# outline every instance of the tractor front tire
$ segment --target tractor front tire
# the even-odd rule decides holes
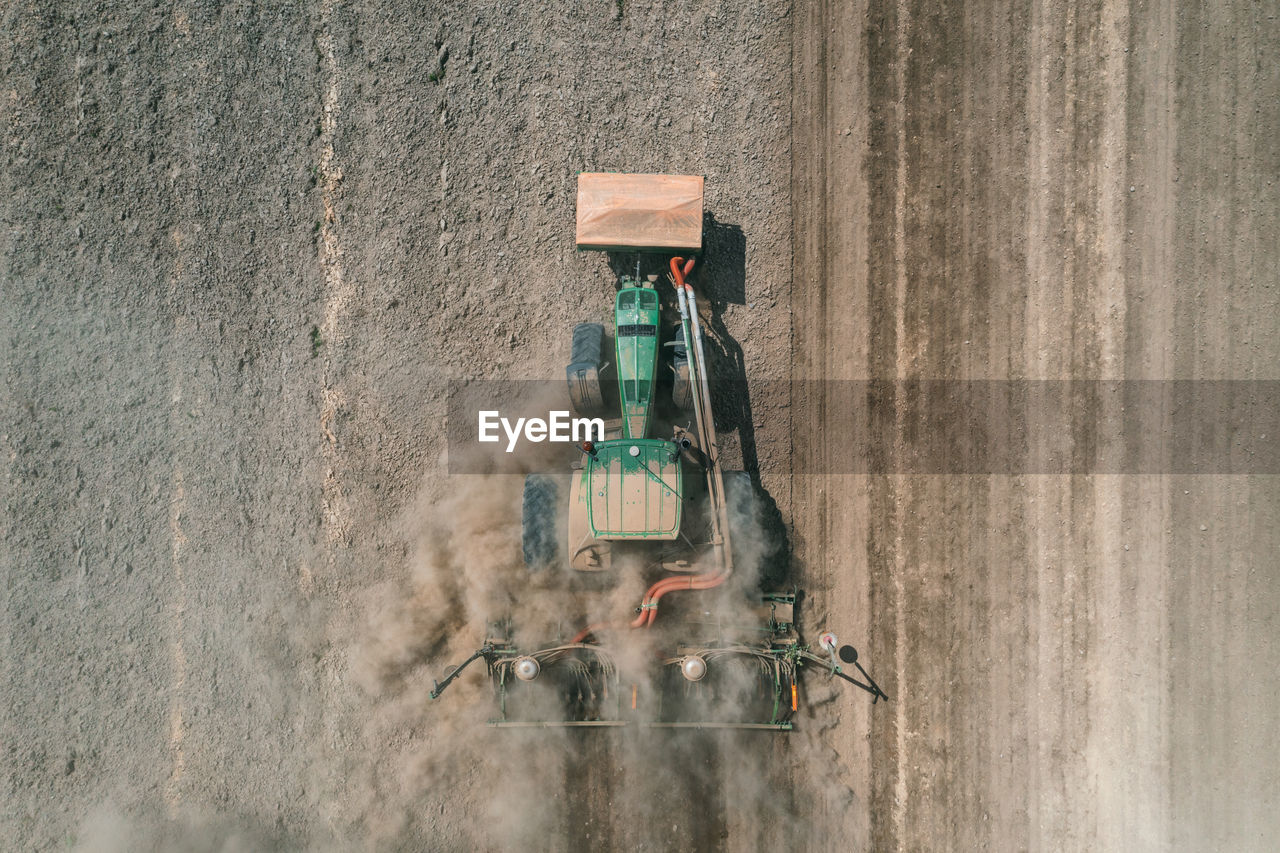
[[[522,507],[522,546],[524,562],[530,571],[536,572],[554,567],[561,562],[561,527],[559,520],[561,490],[559,482],[555,478],[542,474],[530,474],[525,477]]]
[[[604,326],[598,323],[580,323],[573,329],[570,364],[566,367],[566,376],[570,401],[574,412],[581,417],[598,417],[604,410],[603,390],[601,380],[604,352]]]

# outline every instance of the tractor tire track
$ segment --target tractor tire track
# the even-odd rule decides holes
[[[890,0],[868,4],[851,27],[822,5],[797,14],[794,44],[792,365],[795,376],[940,379],[1272,378],[1275,366],[1277,251],[1272,240],[1277,205],[1277,73],[1253,58],[1278,41],[1276,21],[1243,3],[1213,13],[1189,3],[1074,5],[1057,1],[962,5]],[[847,618],[871,637],[863,653],[894,702],[868,714],[869,749],[848,764],[865,789],[861,824],[874,849],[1102,849],[1126,846],[1257,849],[1277,828],[1256,797],[1226,795],[1223,779],[1248,792],[1276,789],[1275,775],[1243,745],[1273,738],[1277,717],[1260,703],[1279,692],[1275,677],[1245,684],[1247,648],[1271,662],[1278,646],[1264,628],[1279,612],[1276,586],[1260,580],[1258,561],[1275,548],[1276,493],[1268,477],[907,473],[903,439],[921,428],[904,416],[924,405],[936,424],[964,416],[946,401],[890,396],[850,410],[798,386],[792,400],[794,516],[798,557],[822,616]],[[1087,472],[1103,424],[1118,404],[1083,391],[1073,399],[1073,468]],[[843,418],[868,410],[865,447],[839,449],[884,474],[838,478],[812,476],[836,458],[827,441]],[[837,148],[845,127],[863,128],[862,157]],[[1017,422],[989,440],[1018,446],[1030,424]],[[1201,694],[1194,672],[1212,671],[1226,690]]]

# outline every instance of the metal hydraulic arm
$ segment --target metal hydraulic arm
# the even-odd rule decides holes
[[[435,682],[433,689],[429,692],[430,699],[436,699],[467,666],[478,659],[492,654],[495,648],[491,645],[486,645],[476,651],[462,663],[452,670],[446,677],[443,682]]]

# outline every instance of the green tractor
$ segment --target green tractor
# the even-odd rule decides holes
[[[782,550],[762,542],[760,496],[746,472],[721,470],[697,297],[687,281],[695,261],[673,256],[669,275],[679,313],[679,325],[664,346],[658,276],[622,275],[613,305],[612,350],[603,324],[582,322],[573,330],[571,356],[566,372],[569,400],[578,416],[600,419],[604,438],[582,443],[565,495],[559,478],[537,473],[526,477],[522,505],[523,555],[530,572],[566,572],[565,578],[643,573],[648,589],[634,611],[614,622],[591,624],[540,649],[519,648],[510,623],[495,626],[482,647],[434,688],[433,699],[473,660],[485,659],[497,696],[495,726],[592,726],[723,727],[787,730],[798,707],[798,672],[806,665],[817,665],[879,698],[887,698],[857,661],[857,652],[824,632],[815,648],[801,641],[795,621],[796,591],[768,591],[747,598],[759,578],[772,576]],[[583,174],[579,186],[579,247],[670,252],[701,247],[701,177]],[[613,647],[647,634],[660,649],[647,672],[621,671]],[[703,599],[676,595],[673,615],[654,631],[660,601],[670,593],[721,588],[744,569],[747,578],[737,585],[739,594]],[[845,672],[841,662],[855,666],[862,679]],[[696,217],[685,209],[696,194]]]
[[[555,478],[537,474],[526,478],[523,506],[523,549],[525,562],[535,571],[565,562],[575,570],[589,572],[611,570],[614,542],[674,542],[681,536],[686,493],[684,458],[690,456],[696,440],[682,430],[671,439],[654,437],[658,405],[661,325],[658,293],[653,282],[624,275],[615,299],[612,360],[606,359],[608,337],[602,324],[582,322],[574,329],[571,362],[566,371],[570,403],[578,415],[603,421],[605,440],[587,443],[581,464],[572,474],[569,486],[567,540],[558,523],[564,517]],[[688,374],[687,347],[680,338],[670,348],[677,371]],[[603,417],[609,401],[619,406],[613,417]],[[603,378],[611,372],[617,377],[610,382]]]

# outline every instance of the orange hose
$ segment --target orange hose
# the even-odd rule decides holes
[[[670,262],[670,268],[677,287],[689,289],[685,279],[693,270],[695,263],[695,259],[691,258],[686,261],[680,257],[673,257]]]
[[[600,629],[608,627],[609,623],[595,623],[587,626],[575,635],[571,642],[576,644],[584,642],[586,638],[590,636]]]
[[[652,585],[646,593],[641,606],[641,612],[631,623],[631,627],[650,627],[656,618],[658,600],[667,593],[678,590],[703,590],[712,588],[724,582],[728,576],[721,571],[706,574],[663,579]]]
[[[685,589],[694,589],[694,576],[684,576],[684,577],[664,579],[655,583],[647,590],[641,606],[641,611],[631,623],[632,628],[649,627],[656,617],[657,602],[666,592],[676,588],[683,584]]]
[[[668,592],[674,591],[684,588],[691,590],[706,590],[719,585],[727,579],[727,575],[722,572],[718,572],[713,575],[707,576],[695,576],[687,578],[688,583],[687,587],[682,587],[681,581],[686,579],[672,579],[662,589],[655,591],[651,599],[651,605],[647,626],[652,624],[657,614],[657,601]]]

